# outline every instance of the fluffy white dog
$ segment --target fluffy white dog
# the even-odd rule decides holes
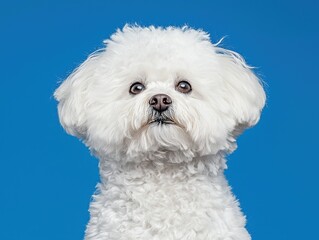
[[[86,230],[85,239],[90,240],[247,240],[251,238],[245,228],[245,218],[224,176],[225,156],[236,149],[236,137],[245,129],[257,123],[265,101],[265,94],[260,82],[240,55],[211,43],[207,33],[186,27],[180,28],[170,27],[166,28],[126,26],[105,41],[106,48],[94,53],[61,84],[54,94],[59,103],[58,108],[61,123],[68,133],[81,139],[99,159],[101,182],[90,206],[91,217]]]

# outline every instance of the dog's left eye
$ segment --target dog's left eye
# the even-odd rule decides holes
[[[142,83],[138,82],[136,82],[132,84],[129,91],[130,93],[135,95],[140,93],[141,92],[145,89],[145,87]]]
[[[188,93],[192,91],[192,88],[189,82],[185,81],[180,81],[176,86],[176,88],[175,89],[180,92],[183,93]]]

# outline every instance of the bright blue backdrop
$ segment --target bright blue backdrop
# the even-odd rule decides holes
[[[318,238],[318,221],[319,209],[318,178],[319,160],[318,153],[319,113],[318,80],[319,32],[318,1],[202,1],[175,1],[171,0],[153,1],[88,1],[70,0],[42,1],[38,0],[20,1],[6,1],[0,2],[0,127],[0,239],[7,240],[27,239],[38,240],[73,240],[82,238],[88,218],[88,205],[98,179],[97,161],[80,141],[66,134],[59,124],[56,111],[56,103],[52,96],[53,91],[66,76],[93,51],[103,46],[101,41],[127,22],[145,25],[188,25],[210,31],[212,40],[216,42],[223,36],[228,36],[222,46],[240,52],[251,65],[258,67],[256,71],[267,83],[268,101],[259,125],[245,133],[239,138],[239,149],[229,157],[227,176],[248,218],[248,229],[255,240],[294,240]]]

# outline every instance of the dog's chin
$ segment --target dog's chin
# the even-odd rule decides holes
[[[176,121],[169,119],[153,119],[148,121],[145,125],[130,138],[128,142],[128,148],[126,152],[126,156],[132,161],[139,161],[143,159],[152,160],[157,160],[154,158],[165,160],[170,162],[174,162],[189,161],[189,157],[193,157],[191,149],[190,149],[192,145],[190,137],[183,127],[180,126]]]

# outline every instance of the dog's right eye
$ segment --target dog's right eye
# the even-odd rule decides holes
[[[132,84],[130,88],[130,91],[129,92],[134,95],[138,94],[144,90],[145,88],[145,87],[142,83],[138,82],[136,82]]]

